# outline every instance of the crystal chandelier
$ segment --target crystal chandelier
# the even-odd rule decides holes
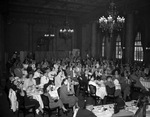
[[[71,38],[73,33],[74,33],[74,29],[70,28],[68,21],[66,20],[64,23],[63,29],[62,27],[59,31],[60,38],[67,39]]]
[[[118,12],[117,12],[115,3],[112,1],[110,4],[108,12],[107,10],[108,17],[107,18],[103,16],[99,18],[99,26],[102,30],[103,31],[108,31],[108,33],[109,31],[111,38],[114,31],[115,30],[120,31],[123,27],[124,21],[125,23],[125,18],[124,17],[120,17],[118,14]]]

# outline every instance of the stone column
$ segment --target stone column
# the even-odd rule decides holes
[[[5,54],[4,51],[4,21],[2,16],[0,13],[0,84],[2,80],[1,81],[3,71],[5,67],[5,62],[4,58]]]
[[[57,45],[56,41],[57,37],[56,36],[57,32],[57,28],[55,27],[53,28],[54,32],[54,36],[55,35],[53,39],[52,37],[53,50],[54,53],[57,49],[56,48],[56,43]]]
[[[81,54],[82,58],[84,58],[86,53],[85,52],[86,37],[86,26],[82,26],[82,41],[81,50]]]
[[[134,28],[133,24],[134,22],[134,18],[133,14],[128,14],[126,20],[126,33],[125,48],[125,61],[126,63],[130,63],[133,62],[134,56]]]
[[[105,47],[106,59],[109,60],[111,59],[111,40],[109,36],[107,34],[106,38],[106,42],[105,45],[106,43]]]
[[[96,54],[96,58],[98,58],[98,59],[102,57],[102,39],[103,39],[100,32],[98,31],[97,30],[97,34],[96,38],[97,36],[96,42],[97,40],[96,47],[97,51],[96,52],[97,56]]]
[[[29,23],[28,25],[28,29],[29,33],[27,34],[29,34],[28,41],[28,51],[33,52],[33,45],[34,47],[33,42],[33,24]]]
[[[92,57],[96,57],[96,36],[97,38],[96,34],[97,36],[96,29],[96,23],[94,23],[96,22],[92,23],[92,32],[91,45],[91,53]]]

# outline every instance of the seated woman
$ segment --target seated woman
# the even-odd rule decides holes
[[[48,73],[47,72],[48,68],[45,68],[43,71],[43,75],[40,79],[40,86],[42,87],[49,82]]]
[[[23,90],[23,86],[21,83],[19,87],[20,90],[18,92],[17,99],[19,99],[19,104],[22,105],[24,103],[25,106],[35,105],[35,109],[37,113],[38,115],[40,111],[41,112],[43,113],[43,110],[40,105],[38,101],[34,99],[30,96],[27,95],[26,91]]]
[[[45,89],[44,90],[44,95],[47,96],[48,96],[49,102],[49,106],[51,109],[59,107],[60,108],[61,108],[64,112],[68,110],[64,107],[64,106],[61,100],[58,95],[57,89],[54,85],[50,85]]]
[[[57,74],[55,78],[54,76],[55,85],[57,88],[61,87],[62,80],[65,78],[64,72],[61,68],[59,72],[58,71],[58,76]]]
[[[73,112],[77,106],[78,108],[78,98],[71,93],[73,92],[70,92],[70,87],[69,86],[68,79],[65,78],[64,80],[63,78],[62,85],[60,88],[60,98],[64,104],[69,104],[69,107],[73,107]]]
[[[34,87],[36,85],[36,81],[33,79],[33,75],[34,73],[33,72],[29,72],[27,77],[28,78],[24,80],[24,83],[23,88],[26,92],[27,91],[32,88],[30,87]]]
[[[121,92],[121,86],[118,80],[116,79],[114,80],[115,90],[115,96],[122,95]]]

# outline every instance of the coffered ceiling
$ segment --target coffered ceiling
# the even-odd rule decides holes
[[[66,15],[73,19],[81,21],[89,21],[94,20],[101,16],[101,15],[105,15],[106,11],[107,11],[110,0],[1,0],[1,5],[0,5],[2,10],[0,11],[3,11],[9,15],[12,13],[13,14],[27,15],[31,17],[38,16],[40,16],[45,17],[43,16],[52,17],[57,17],[57,18],[61,17],[65,17]],[[113,0],[117,7],[117,9],[121,14],[125,14],[128,12],[142,10],[150,7],[150,0]]]

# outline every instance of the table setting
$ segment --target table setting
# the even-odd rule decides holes
[[[33,97],[33,99],[36,99],[39,103],[42,108],[44,107],[43,102],[41,96],[42,93],[43,95],[43,91],[42,88],[34,86],[30,87],[29,87],[27,91],[27,95]]]
[[[121,117],[121,115],[129,114],[128,115],[130,114],[131,116],[134,115],[138,108],[137,106],[136,108],[136,102],[137,101],[133,100],[129,102],[124,103],[127,105],[125,105],[125,109],[119,110],[121,111],[117,114],[114,114],[114,104],[110,104],[104,105],[94,106],[94,109],[91,111],[98,117]]]
[[[150,87],[150,78],[145,78],[141,77],[140,80],[141,84],[145,87],[145,89],[149,91]]]
[[[107,117],[111,117],[114,112],[113,105],[114,104],[110,105],[96,106],[94,107],[93,112],[97,117],[102,117],[103,116]]]

